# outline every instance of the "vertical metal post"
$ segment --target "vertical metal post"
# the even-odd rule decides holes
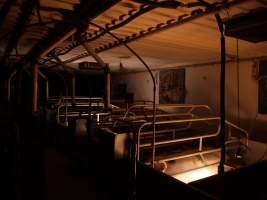
[[[224,29],[223,24],[221,18],[219,14],[216,14],[215,16],[218,24],[221,35],[221,64],[220,83],[220,103],[221,127],[220,133],[221,145],[221,157],[220,162],[218,167],[218,171],[219,175],[223,175],[224,173],[225,153],[226,152],[225,149],[225,71],[226,55],[225,42],[224,33]]]
[[[111,91],[110,93],[111,78],[111,74],[109,70],[105,70],[105,107],[106,109],[110,107],[110,95]]]
[[[22,84],[23,72],[21,71],[20,70],[17,74],[16,91],[17,89],[16,94],[17,92],[17,98],[16,100],[18,105],[22,104],[21,103],[22,97]]]
[[[33,69],[33,75],[32,90],[32,112],[38,112],[38,74],[39,70],[38,69],[38,65],[36,64],[34,64]]]
[[[204,138],[200,137],[199,146],[199,151],[202,151],[203,147],[202,149],[203,145],[203,139]]]
[[[46,81],[46,94],[45,92],[46,98],[46,102],[48,100],[49,96],[49,82],[47,78]]]
[[[72,86],[72,95],[71,93],[73,102],[73,104],[75,99],[76,93],[76,79],[74,75],[71,80]]]
[[[72,80],[72,97],[75,98],[76,94],[76,81],[75,76],[73,76],[71,82]]]
[[[11,98],[11,77],[8,77],[7,82],[7,101],[9,102]]]

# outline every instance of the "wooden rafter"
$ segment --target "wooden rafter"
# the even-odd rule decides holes
[[[7,57],[17,45],[18,42],[20,38],[23,34],[25,30],[26,25],[29,19],[32,14],[34,8],[36,4],[37,0],[24,0],[21,5],[20,8],[20,12],[22,12],[18,15],[16,23],[9,38],[6,48],[0,63],[3,64],[5,63]]]

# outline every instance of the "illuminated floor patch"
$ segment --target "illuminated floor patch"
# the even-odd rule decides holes
[[[200,168],[186,172],[185,172],[178,174],[173,175],[173,177],[185,183],[188,183],[205,178],[211,176],[216,175],[218,171],[218,164],[213,164],[215,165],[212,165]],[[229,171],[231,168],[227,166],[225,168],[226,171]]]

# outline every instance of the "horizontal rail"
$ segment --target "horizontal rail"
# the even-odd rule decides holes
[[[218,127],[216,132],[205,135],[200,136],[188,137],[176,139],[170,139],[163,141],[156,142],[155,145],[159,145],[175,143],[192,140],[199,140],[199,152],[198,152],[191,154],[175,157],[163,159],[159,160],[161,161],[167,161],[182,158],[213,152],[215,150],[202,151],[202,142],[204,138],[209,138],[218,136],[220,132],[221,126],[220,122],[218,126]],[[219,123],[220,121],[220,117],[208,117],[204,118],[183,119],[179,120],[172,120],[160,121],[156,122],[156,125],[163,124],[171,124],[189,122],[211,121],[215,120],[216,122],[216,119]],[[150,147],[152,144],[151,142],[143,144],[140,144],[140,138],[143,133],[147,134],[151,132],[142,132],[142,129],[146,126],[150,126],[153,124],[150,122],[144,122],[139,128],[137,138],[137,160],[139,160],[140,154],[140,148],[146,147]],[[226,120],[226,125],[231,128],[234,128],[243,133],[246,139],[246,144],[248,147],[248,132],[245,130],[230,122]],[[237,140],[231,140],[224,142],[227,144],[240,141],[240,139],[235,139]],[[171,132],[176,129],[166,129],[168,130],[164,130],[156,131],[156,133],[161,133],[162,131],[166,131]],[[216,152],[219,149],[215,149]],[[230,134],[228,136],[230,139]]]
[[[204,118],[199,118],[185,119],[171,120],[159,121],[155,122],[156,125],[167,124],[181,123],[188,122],[193,122],[208,121],[213,121],[220,120],[220,117],[202,117]],[[141,129],[145,126],[152,125],[152,122],[147,122],[143,124],[142,124],[140,128]]]
[[[216,121],[220,122],[220,117],[206,117],[204,118],[199,118],[187,119],[173,120],[159,121],[154,123],[157,125],[168,124],[172,124],[188,122],[194,122],[211,121]],[[140,144],[141,130],[146,126],[152,125],[152,122],[144,122],[139,128],[137,134],[137,147],[136,145],[137,151],[137,160],[139,160],[140,156]],[[178,140],[180,141],[179,142],[183,141],[199,139],[203,139],[205,137],[203,136],[199,136],[195,137],[190,137],[190,139],[185,138],[179,139],[178,139],[174,142],[178,142]],[[212,136],[210,137],[214,136],[214,137],[218,135],[220,131],[220,123],[216,132],[216,133],[211,134]],[[171,143],[172,140],[170,140],[164,144]],[[207,137],[208,137],[208,135],[204,136]],[[201,148],[202,150],[202,147]]]
[[[212,110],[211,109],[208,105],[204,105],[200,104],[201,105],[187,104],[156,104],[156,108],[179,108],[190,109],[185,113],[190,113],[195,109],[199,108],[203,108],[207,109],[210,114],[212,114]],[[132,105],[132,106],[128,108],[124,116],[122,117],[126,118],[130,111],[134,109],[135,108],[143,108],[152,109],[153,107],[153,105],[149,104],[135,104],[137,105]]]
[[[225,123],[229,126],[234,128],[245,134],[246,142],[246,146],[249,146],[249,133],[244,129],[239,127],[231,122],[230,122],[227,120],[225,120]]]
[[[204,136],[199,136],[191,137],[176,139],[167,140],[154,143],[156,144],[154,145],[160,145],[164,144],[175,143],[185,141],[200,139],[202,138],[202,139],[211,137],[215,137],[218,136],[218,135],[220,131],[220,129],[218,129],[215,133]],[[139,148],[140,147],[141,148],[142,147],[146,147],[151,146],[151,143],[146,143],[144,144],[140,144]]]
[[[185,155],[175,156],[163,159],[156,160],[159,162],[165,162],[169,161],[176,160],[189,157],[200,155],[206,154],[210,153],[217,152],[221,151],[221,148],[215,148],[217,149],[206,150],[193,153]]]

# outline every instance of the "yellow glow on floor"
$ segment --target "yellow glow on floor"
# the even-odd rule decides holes
[[[215,165],[212,165],[200,168],[186,172],[178,174],[173,175],[173,177],[185,183],[189,183],[198,180],[214,175],[216,175],[218,171],[218,164],[213,164]],[[226,167],[225,170],[228,171],[229,169],[229,167]]]

